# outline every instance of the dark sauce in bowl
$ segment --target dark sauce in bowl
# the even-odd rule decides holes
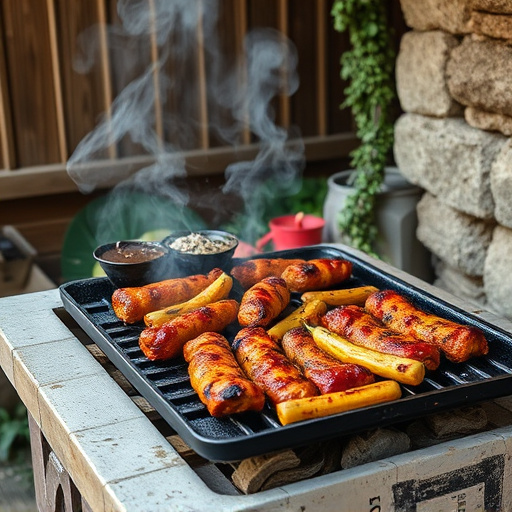
[[[94,251],[93,255],[112,283],[117,287],[140,286],[165,279],[169,277],[169,250],[159,242],[135,241],[119,241],[101,245]]]
[[[132,264],[137,263],[141,263],[159,258],[165,254],[163,250],[157,248],[128,243],[116,246],[105,251],[99,257],[104,260],[114,263],[127,263]]]

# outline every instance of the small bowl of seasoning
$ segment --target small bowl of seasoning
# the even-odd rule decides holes
[[[161,242],[169,249],[172,273],[178,276],[183,276],[199,274],[206,274],[214,268],[220,268],[226,272],[231,271],[233,255],[239,242],[235,236],[227,232],[218,230],[201,230],[197,231],[175,231]]]
[[[139,241],[119,241],[98,246],[92,254],[116,288],[141,286],[168,278],[169,269],[169,250],[161,242]]]

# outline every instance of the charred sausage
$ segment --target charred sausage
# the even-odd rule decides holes
[[[253,410],[259,411],[263,408],[265,401],[265,395],[261,389],[244,375],[235,358],[227,339],[219,333],[206,332],[186,343],[183,350],[184,359],[189,363],[188,368],[191,385],[212,416],[217,417]]]
[[[183,278],[179,278],[171,279],[149,284],[141,287],[136,287],[120,288],[114,291],[112,298],[112,307],[117,317],[125,323],[132,324],[142,320],[146,314],[166,307],[186,301],[190,299],[202,291],[211,284],[222,274],[222,270],[217,268],[210,271],[208,275],[194,275]]]
[[[244,289],[247,289],[267,277],[280,277],[287,266],[305,262],[305,260],[301,259],[269,258],[255,258],[257,259],[248,260],[234,266],[231,271],[231,275],[241,284]]]
[[[237,301],[228,299],[215,302],[175,318],[159,327],[149,327],[143,330],[139,337],[139,345],[145,356],[151,360],[163,360],[172,358],[182,354],[183,347],[186,342],[208,331],[220,332],[236,319],[239,305]]]
[[[286,282],[290,291],[301,293],[312,290],[320,290],[328,288],[338,284],[346,280],[351,276],[352,270],[352,263],[344,259],[330,258],[320,258],[301,263],[288,266],[283,272],[281,276]]]
[[[336,307],[324,315],[321,320],[321,324],[330,331],[340,335],[355,344],[383,353],[391,354],[423,362],[428,370],[436,370],[440,363],[440,353],[437,347],[428,343],[421,342],[412,336],[406,336],[391,330],[367,313],[361,307],[354,305]]]
[[[238,320],[241,326],[249,326],[253,327],[258,326],[265,327],[283,311],[290,302],[290,293],[284,280],[278,277],[268,277],[257,283],[244,293],[241,300],[238,316]]]
[[[482,331],[476,327],[459,324],[422,311],[413,305],[409,300],[392,290],[383,290],[370,295],[367,299],[365,305],[366,310],[390,328],[404,334],[437,346],[451,362],[463,362],[473,357],[488,354],[488,344]]]
[[[311,334],[304,327],[297,327],[287,331],[282,340],[282,346],[285,353],[290,360],[301,369],[306,377],[315,384],[322,394],[337,392],[372,383],[375,381],[374,375],[368,369],[356,364],[344,363],[329,355],[317,346]]]
[[[248,327],[239,331],[235,337],[233,344],[236,359],[247,376],[262,389],[274,405],[290,399],[313,396],[317,395],[318,391],[315,385],[303,376],[285,355],[277,344],[271,339],[262,327]]]

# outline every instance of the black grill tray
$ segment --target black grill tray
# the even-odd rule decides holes
[[[326,417],[308,420],[284,426],[279,424],[275,411],[267,405],[262,413],[246,413],[220,419],[212,418],[190,385],[186,363],[182,358],[161,362],[151,362],[142,353],[138,345],[138,337],[144,325],[127,326],[117,318],[111,307],[110,299],[114,289],[107,278],[93,278],[70,282],[60,286],[60,293],[65,308],[89,336],[105,353],[112,362],[193,450],[202,456],[213,461],[234,461],[280,449],[291,448],[380,426],[384,426],[412,419],[420,416],[511,394],[512,390],[512,338],[510,334],[444,302],[439,299],[416,288],[337,248],[326,245],[264,254],[259,257],[279,257],[313,259],[323,257],[341,257],[353,262],[353,276],[343,284],[344,289],[370,284],[380,289],[392,288],[407,297],[423,310],[460,323],[477,326],[485,333],[490,347],[489,354],[460,364],[449,363],[444,357],[438,370],[428,372],[423,383],[416,387],[402,385],[403,396],[399,400]],[[235,325],[224,333],[228,339],[232,339],[237,330]],[[242,291],[235,285],[232,293],[235,298],[240,298]],[[291,309],[299,306],[299,296],[292,298]]]

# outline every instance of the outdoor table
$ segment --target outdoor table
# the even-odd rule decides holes
[[[301,511],[306,510],[339,511],[433,510],[504,510],[512,510],[512,403],[509,397],[495,400],[491,405],[504,413],[495,428],[426,448],[411,451],[389,458],[284,485],[252,494],[242,494],[226,479],[216,465],[196,457],[141,406],[141,402],[126,392],[120,379],[114,380],[115,368],[107,372],[108,362],[97,356],[87,337],[63,308],[58,289],[0,298],[0,365],[27,407],[30,424],[36,495],[39,511],[56,510],[64,502],[65,510],[122,511],[261,511]],[[396,269],[354,251],[359,258],[370,261],[379,268],[511,332],[512,324]]]

